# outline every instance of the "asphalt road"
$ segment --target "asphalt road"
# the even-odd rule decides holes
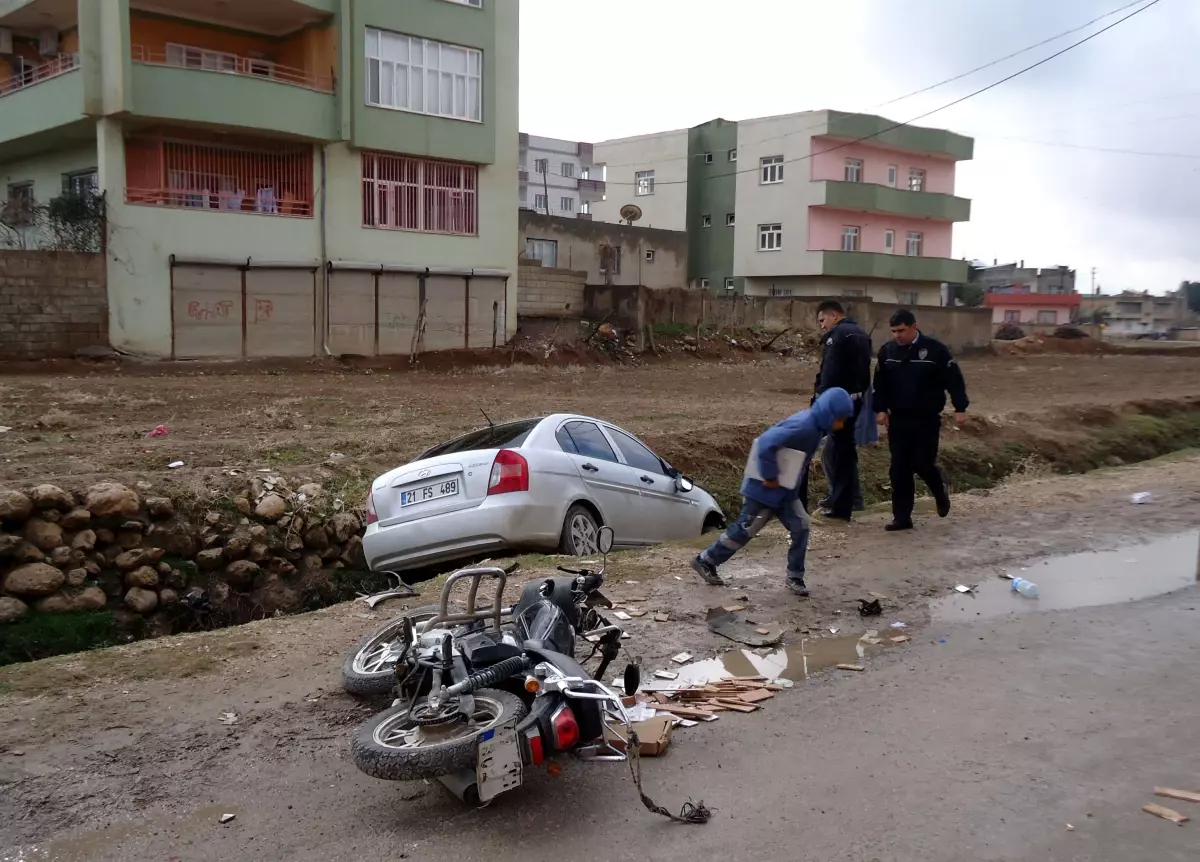
[[[254,751],[191,811],[1,856],[2,860],[286,860],[290,862],[410,858],[425,862],[607,860],[779,859],[878,862],[990,860],[1051,862],[1150,859],[1160,862],[1197,859],[1199,821],[1180,827],[1139,810],[1154,800],[1200,818],[1200,806],[1154,798],[1152,789],[1164,785],[1200,791],[1200,689],[1194,669],[1200,637],[1200,586],[1124,605],[1039,613],[925,632],[917,641],[873,660],[866,672],[817,678],[777,697],[766,710],[678,732],[666,757],[645,761],[646,789],[658,802],[675,809],[688,796],[705,801],[716,813],[706,826],[673,825],[641,809],[624,766],[571,764],[557,780],[541,777],[482,811],[467,810],[436,784],[390,784],[366,778],[334,751],[303,760],[257,766]],[[228,826],[215,823],[219,812],[238,815]]]

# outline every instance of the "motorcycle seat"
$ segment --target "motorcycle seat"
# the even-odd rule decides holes
[[[478,646],[472,650],[469,656],[472,666],[477,669],[487,668],[507,659],[522,655],[522,649],[512,644],[503,643]]]

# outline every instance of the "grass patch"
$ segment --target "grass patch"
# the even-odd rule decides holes
[[[313,450],[302,447],[282,447],[267,453],[266,459],[275,465],[284,466],[296,466],[317,463],[323,459]]]
[[[111,611],[103,610],[64,614],[32,612],[19,620],[3,625],[3,641],[0,645],[0,666],[32,661],[52,656],[95,649],[114,645],[121,642],[114,615]]]

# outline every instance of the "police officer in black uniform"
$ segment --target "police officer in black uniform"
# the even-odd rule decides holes
[[[893,521],[884,528],[890,532],[913,529],[912,515],[915,493],[914,472],[927,484],[935,500],[939,517],[946,517],[950,510],[950,499],[944,476],[936,463],[939,445],[941,416],[948,392],[960,426],[965,420],[969,402],[961,370],[944,344],[918,330],[914,313],[902,308],[891,316],[890,327],[894,339],[883,346],[879,353],[874,382],[874,406],[879,424],[887,426],[891,459],[890,477],[892,488]]]
[[[840,430],[831,432],[824,443],[829,449],[829,457],[822,459],[827,466],[830,489],[821,514],[828,518],[850,521],[854,509],[856,492],[860,487],[855,425],[863,406],[863,399],[872,382],[870,374],[872,348],[870,336],[854,321],[846,316],[843,306],[838,301],[828,300],[818,305],[818,321],[824,333],[821,365],[816,378],[814,398],[829,389],[840,388],[849,393],[854,403],[855,413]]]

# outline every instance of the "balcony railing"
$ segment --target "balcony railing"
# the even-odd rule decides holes
[[[529,176],[528,170],[523,168],[518,170],[518,178],[520,183],[527,183]]]
[[[580,212],[576,214],[577,219],[589,220],[593,220],[593,213]]]
[[[281,65],[265,59],[241,56],[223,52],[186,48],[178,51],[156,52],[135,44],[132,48],[132,58],[134,62],[149,65],[191,69],[265,79],[326,93],[334,93],[335,81],[332,74],[319,74],[292,67]]]
[[[0,96],[4,96],[25,88],[59,76],[80,68],[78,53],[58,54],[52,59],[34,67],[27,67],[22,71],[14,72],[9,80],[0,82]]]
[[[606,190],[606,182],[602,180],[586,179],[578,179],[578,187],[580,191],[588,191],[603,194]]]

